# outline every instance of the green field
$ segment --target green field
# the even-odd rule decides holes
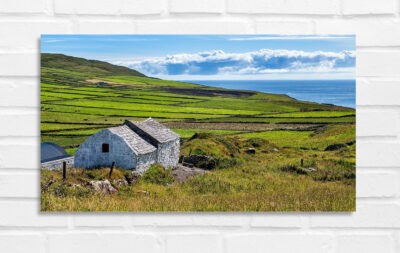
[[[205,211],[289,211],[351,211],[355,209],[355,109],[295,100],[287,96],[248,91],[222,89],[181,82],[169,81],[147,77],[133,70],[101,62],[52,54],[42,54],[41,79],[41,125],[42,141],[54,142],[65,148],[72,156],[77,148],[87,137],[104,128],[121,124],[126,120],[141,120],[151,117],[168,125],[182,137],[182,154],[192,152],[213,155],[224,165],[219,169],[209,171],[206,175],[196,177],[184,183],[175,183],[168,186],[143,182],[120,191],[118,196],[108,196],[102,205],[93,205],[103,197],[94,194],[77,197],[74,192],[60,198],[50,191],[42,191],[42,211],[49,211],[114,211],[169,211],[173,210],[192,211],[200,210]],[[254,148],[262,150],[251,157],[243,152],[232,153],[230,148],[245,149],[247,145],[253,145],[249,140],[267,141],[262,146]],[[344,148],[325,152],[328,145],[343,144]],[[43,172],[43,177],[59,178],[56,172]],[[316,168],[317,173],[301,172],[305,166]],[[138,190],[144,190],[155,194],[148,196],[134,194]],[[189,140],[196,133],[205,134],[206,138]],[[107,86],[99,87],[95,84],[99,81],[109,82]],[[123,204],[130,198],[135,198],[135,204]],[[301,158],[307,164],[300,166]]]

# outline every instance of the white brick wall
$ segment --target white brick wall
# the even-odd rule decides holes
[[[400,0],[288,0],[284,1],[268,0],[113,0],[0,0],[0,252],[37,252],[41,253],[68,252],[259,252],[400,252],[400,63]],[[39,214],[39,177],[37,168],[39,164],[39,98],[39,37],[41,33],[273,33],[299,34],[357,33],[357,212],[341,214],[301,213],[290,214],[252,213],[190,213],[70,214]]]

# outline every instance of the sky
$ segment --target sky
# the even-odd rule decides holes
[[[48,53],[60,53],[73,56],[105,61],[137,70],[149,76],[173,80],[262,80],[289,79],[307,80],[330,79],[355,79],[355,35],[208,35],[41,35],[41,52]]]

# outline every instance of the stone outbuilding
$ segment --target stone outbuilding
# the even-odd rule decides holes
[[[140,172],[144,172],[152,164],[157,162],[161,164],[166,168],[174,166],[178,163],[180,144],[180,136],[165,126],[150,118],[142,122],[127,121],[121,126],[113,127],[102,130],[91,136],[82,144],[76,152],[74,166],[78,168],[89,168],[111,166],[112,162],[115,162],[115,166],[127,169],[134,169]]]
[[[63,148],[54,143],[50,142],[42,142],[41,145],[41,168],[46,169],[57,169],[62,168],[64,162],[66,165],[66,167],[72,167],[74,163],[74,157],[70,156]]]
[[[138,134],[149,143],[157,148],[157,162],[166,168],[174,166],[178,163],[180,151],[180,136],[165,126],[161,124],[153,119],[150,118],[144,121],[126,121],[125,124]]]

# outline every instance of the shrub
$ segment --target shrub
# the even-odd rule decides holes
[[[174,182],[174,177],[173,177],[170,169],[165,169],[159,164],[153,164],[143,175],[141,179],[144,182],[155,184],[165,185],[170,184]]]
[[[233,167],[238,166],[242,164],[242,160],[238,159],[239,158],[223,157],[219,157],[215,158],[215,164],[216,164],[215,168],[220,169],[230,168]]]
[[[260,138],[251,138],[247,140],[247,144],[255,148],[267,145],[270,143],[268,141]]]

